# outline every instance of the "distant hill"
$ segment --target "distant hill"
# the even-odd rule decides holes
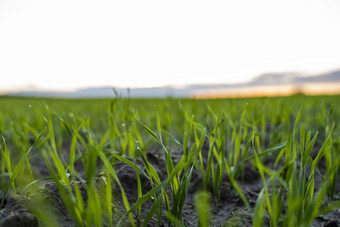
[[[322,74],[314,76],[304,76],[298,73],[266,73],[254,78],[251,82],[247,83],[249,85],[266,85],[287,84],[294,84],[298,85],[306,83],[325,83],[340,82],[340,70],[334,72]]]
[[[30,90],[6,94],[12,96],[24,96],[47,97],[83,98],[115,97],[116,93],[124,97],[138,97],[142,98],[149,97],[187,97],[200,96],[204,97],[204,94],[212,94],[217,91],[221,94],[241,94],[246,91],[248,92],[259,87],[280,86],[297,86],[300,88],[306,85],[318,85],[322,86],[325,84],[340,84],[340,70],[333,72],[310,76],[308,76],[293,72],[289,73],[268,73],[257,76],[252,80],[246,83],[232,84],[222,84],[200,85],[191,85],[179,88],[170,86],[146,88],[122,88],[104,87],[80,89],[73,92],[60,92],[38,91]]]

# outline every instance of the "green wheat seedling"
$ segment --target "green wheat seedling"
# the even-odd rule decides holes
[[[138,199],[140,199],[143,195],[140,177],[140,174],[144,175],[144,176],[152,182],[152,176],[153,174],[149,171],[147,170],[150,174],[145,173],[136,163],[131,161],[127,158],[121,155],[117,152],[109,149],[108,152],[110,152],[110,155],[118,160],[135,169],[137,182],[137,189]],[[142,224],[141,221],[142,220],[141,215],[141,204],[138,208],[138,219],[139,223],[137,224],[141,225]],[[150,210],[150,213],[153,215],[156,210],[155,211],[155,208]],[[160,178],[156,176],[155,179],[159,179]],[[151,176],[151,178],[148,177]],[[161,198],[163,197],[158,197]]]
[[[204,191],[199,191],[201,192],[198,192],[194,195],[195,209],[198,219],[198,226],[205,227],[206,227],[210,226],[211,220],[211,206],[210,195],[208,192]]]
[[[265,168],[258,157],[255,147],[254,152],[256,163],[264,185],[265,198],[267,210],[269,215],[271,226],[278,226],[280,219],[279,218],[283,208],[283,203],[282,190],[284,187],[287,192],[287,213],[283,219],[284,225],[295,226],[307,226],[311,225],[313,220],[320,212],[320,208],[322,204],[326,190],[327,184],[325,184],[320,188],[314,197],[314,176],[317,171],[317,164],[330,147],[331,135],[334,125],[330,131],[324,143],[320,149],[315,159],[311,159],[310,155],[317,137],[317,133],[311,140],[311,132],[305,133],[305,126],[303,123],[300,128],[300,144],[297,143],[295,139],[297,123],[301,115],[302,110],[301,109],[296,118],[294,125],[293,133],[288,134],[287,145],[283,151],[277,156],[281,158],[284,151],[286,160],[283,167],[278,172],[268,172],[270,177],[267,181],[264,172]],[[276,187],[272,186],[272,200],[270,200],[269,191],[269,185],[273,180],[280,183]],[[258,200],[257,208],[254,210],[257,212],[263,211],[263,205],[260,205],[260,200]],[[308,177],[306,170],[306,166],[308,163],[312,166]],[[256,133],[253,132],[253,143],[255,143]],[[254,223],[260,223],[260,220],[254,220]]]
[[[234,189],[240,196],[246,206],[249,207],[249,204],[242,190],[237,183],[236,179],[242,168],[243,164],[241,157],[246,157],[250,146],[250,141],[245,148],[241,154],[241,142],[243,137],[242,132],[246,132],[246,130],[242,131],[242,125],[236,134],[236,128],[234,124],[229,120],[229,122],[225,121],[225,114],[216,115],[209,106],[210,112],[212,117],[216,122],[215,127],[211,131],[208,136],[210,144],[208,155],[208,159],[207,163],[206,172],[202,171],[204,188],[207,189],[211,179],[212,181],[213,189],[216,199],[220,197],[220,189],[223,179],[224,171],[226,171],[232,189]],[[233,143],[235,147],[229,147],[232,149],[226,151],[226,133],[227,129],[225,126],[226,123],[230,124],[233,129],[231,141],[236,141]],[[241,117],[241,121],[243,121],[246,112],[245,108]],[[216,159],[215,163],[214,164],[213,159]]]
[[[136,155],[142,158],[142,159],[146,172],[144,172],[133,160],[133,162],[123,155],[116,151],[111,149],[106,149],[112,157],[122,162],[135,169],[137,182],[137,191],[138,199],[140,199],[143,195],[140,177],[139,175],[141,174],[149,180],[152,188],[160,184],[161,184],[161,180],[157,172],[150,162],[148,161],[146,156],[144,144],[142,139],[134,123],[132,128],[133,132],[131,134],[125,127],[125,133],[128,138],[130,142],[128,143],[133,143],[135,150],[131,152],[134,154],[133,157]],[[164,188],[161,188],[161,194],[157,193],[153,196],[152,200],[155,201],[149,212],[145,218],[143,223],[141,223],[142,219],[141,214],[141,208],[142,204],[141,202],[138,208],[138,217],[137,215],[138,224],[144,226],[148,223],[157,211],[157,219],[159,224],[162,216],[162,205],[161,201],[163,200],[166,208],[168,212],[170,212],[170,208],[168,195]]]
[[[262,189],[258,196],[254,211],[252,221],[252,226],[255,227],[262,227],[263,225],[263,221],[265,213],[266,200],[265,199],[263,194],[264,192],[264,190]]]
[[[334,106],[332,105],[329,110],[327,114],[327,117],[325,123],[326,139],[328,142],[328,144],[324,145],[330,148],[329,150],[325,152],[324,159],[326,165],[327,175],[327,181],[323,180],[323,182],[327,184],[327,195],[329,200],[332,200],[333,196],[334,196],[336,187],[336,183],[338,179],[339,173],[339,169],[338,167],[340,159],[340,147],[338,144],[336,147],[336,141],[332,135],[335,125],[335,121],[330,128],[330,120],[333,110]]]
[[[1,180],[1,185],[3,185],[2,178],[7,176],[10,177],[11,177],[12,173],[12,165],[11,160],[10,153],[6,144],[6,142],[5,138],[1,135],[2,138],[1,147],[1,168],[2,177],[0,178]],[[14,182],[13,183],[11,186],[12,186],[14,193],[16,193]],[[2,132],[1,133],[2,135]]]
[[[236,175],[232,165],[230,165],[226,158],[225,151],[225,131],[224,123],[225,121],[223,115],[217,115],[213,112],[209,106],[208,107],[213,118],[217,123],[208,136],[210,144],[208,152],[208,157],[207,164],[205,170],[203,164],[202,153],[201,151],[206,134],[206,130],[199,124],[195,122],[184,112],[188,122],[195,126],[195,138],[196,144],[199,144],[198,148],[198,154],[200,163],[196,163],[196,167],[199,169],[202,174],[203,178],[203,187],[206,191],[208,189],[208,185],[212,183],[212,190],[215,195],[216,200],[220,195],[220,189],[222,182],[225,169],[226,171],[231,185],[236,191],[240,196],[243,201],[248,208],[249,204],[242,190],[239,186],[236,180],[237,175]],[[241,162],[235,161],[239,159],[238,158],[239,146],[236,150],[236,157],[234,160],[235,169],[240,167]],[[197,131],[202,131],[200,139],[197,135]],[[213,159],[217,160],[214,164]],[[230,155],[229,157],[234,157]]]
[[[102,197],[97,190],[97,184],[95,183],[96,161],[99,157],[107,162],[107,160],[101,153],[104,146],[109,137],[109,133],[107,133],[97,146],[91,131],[87,136],[88,145],[81,137],[78,132],[81,127],[88,126],[87,121],[79,127],[73,133],[70,152],[70,163],[66,166],[63,162],[58,153],[54,133],[54,128],[51,116],[48,119],[48,137],[50,141],[49,144],[43,154],[46,164],[55,181],[59,193],[66,207],[74,221],[79,225],[84,225],[89,226],[93,225],[98,226],[102,226],[102,209],[107,210],[110,224],[112,226],[112,198],[112,192],[108,187],[112,188],[110,175],[106,177],[106,192],[104,196],[106,207],[103,207],[103,203],[100,198]],[[74,171],[75,153],[77,140],[79,140],[85,149],[85,153],[81,157],[83,160],[85,170],[87,199],[88,200],[84,201],[77,182],[72,176],[80,176]],[[121,187],[121,190],[124,203],[128,211],[129,205],[124,190]],[[113,169],[109,169],[111,174],[118,183],[119,181],[114,172]],[[133,218],[130,214],[129,217],[131,221],[134,224]],[[67,168],[71,173],[69,176]],[[53,166],[50,161],[50,160],[52,160]]]
[[[135,138],[126,128],[126,134],[131,143],[134,143],[135,151],[133,151],[133,158],[135,155],[135,153],[141,157],[142,157],[143,162],[146,170],[146,174],[134,161],[130,161],[128,158],[116,151],[111,149],[106,149],[105,151],[109,152],[110,157],[114,158],[122,162],[131,167],[135,170],[137,182],[137,191],[138,199],[140,199],[143,195],[142,187],[140,178],[140,174],[144,175],[150,182],[152,187],[156,185],[161,183],[160,177],[152,165],[148,162],[144,151],[143,142],[136,128],[137,127],[133,127]],[[160,199],[163,197],[165,203],[169,211],[170,210],[168,201],[168,197],[164,189],[162,189],[162,196],[155,194],[154,200],[156,201],[150,210],[146,218],[145,218],[143,226],[146,225],[156,211],[157,211],[158,215],[158,220],[160,223],[161,206]],[[137,218],[138,222],[138,225],[142,225],[141,220],[142,222],[141,212],[142,206],[141,208],[142,203],[138,208],[138,214]],[[135,139],[136,136],[139,139]]]
[[[183,148],[183,155],[179,163],[186,163],[185,167],[178,174],[170,183],[172,191],[172,198],[171,215],[172,215],[182,221],[182,211],[189,186],[194,165],[193,163],[197,156],[198,150],[196,144],[192,146],[189,153],[189,145],[190,143],[189,138],[191,137],[192,125],[189,121],[188,130],[184,133]],[[163,148],[168,176],[173,172],[174,168],[172,161],[171,155],[165,146],[162,140],[162,130],[160,124],[160,120],[161,119],[157,118],[157,126],[158,134],[155,133],[149,128],[144,124],[140,120],[136,112],[136,119],[142,126]],[[200,148],[203,144],[204,134],[199,145]],[[168,203],[165,198],[166,205],[168,208]]]
[[[204,189],[208,189],[208,185],[212,183],[212,190],[215,195],[219,196],[219,193],[223,175],[223,160],[225,152],[224,146],[225,144],[225,134],[224,136],[225,131],[223,127],[224,119],[219,115],[218,117],[211,111],[213,117],[216,121],[216,124],[213,130],[209,134],[208,138],[210,144],[208,154],[207,164],[203,180],[203,185]],[[214,159],[218,161],[216,163],[214,166]]]
[[[48,122],[48,130],[49,146],[43,152],[43,156],[47,167],[50,173],[55,180],[56,185],[59,193],[66,207],[74,221],[80,226],[83,221],[82,212],[85,210],[83,200],[80,196],[75,196],[72,190],[71,185],[71,181],[68,177],[67,173],[62,161],[59,157],[56,146],[54,134],[53,125],[51,117],[49,117]],[[75,192],[79,194],[79,189],[77,186]],[[53,165],[52,165],[50,160],[52,160]]]
[[[201,172],[203,180],[203,187],[205,190],[212,189],[217,198],[222,180],[223,174],[223,159],[225,150],[224,147],[225,140],[224,135],[224,130],[219,128],[223,124],[223,120],[219,118],[217,119],[216,115],[210,110],[213,117],[217,122],[209,136],[207,133],[207,129],[203,125],[198,123],[194,121],[194,116],[190,117],[183,108],[180,102],[180,108],[181,108],[187,122],[188,127],[184,133],[183,142],[183,151],[184,155],[188,155],[190,144],[190,140],[192,136],[192,130],[195,133],[193,134],[197,152],[198,160],[194,159],[194,163],[196,168]],[[208,157],[206,166],[204,165],[203,160],[202,148],[206,138],[209,139],[209,150],[207,151]],[[214,159],[218,160],[215,166],[214,164]]]
[[[167,179],[164,180],[158,185],[153,188],[148,192],[138,199],[132,207],[128,211],[120,220],[118,223],[119,226],[126,215],[129,215],[135,210],[143,204],[148,201],[152,200],[156,194],[160,192],[160,191],[174,180],[187,164],[184,160],[183,158],[175,167],[173,170],[173,172],[169,175]]]
[[[38,142],[41,138],[45,132],[45,130],[41,132],[41,133],[36,140],[32,146],[28,149],[24,155],[16,165],[13,169],[13,171],[10,171],[8,172],[9,180],[3,192],[3,197],[1,200],[0,207],[2,207],[4,202],[5,197],[9,191],[11,187],[13,188],[14,192],[16,192],[14,183],[17,178],[18,177],[28,158],[28,156],[34,147]],[[4,142],[2,146],[2,153],[4,153],[5,153],[4,157],[6,165],[7,165],[7,170],[11,170],[12,169],[11,165],[11,161],[10,156],[8,153],[8,151]],[[5,151],[3,152],[3,149],[5,149]]]

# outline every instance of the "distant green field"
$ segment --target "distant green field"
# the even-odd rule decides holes
[[[128,99],[124,98],[79,100],[59,99],[14,98],[4,97],[0,98],[0,158],[1,163],[0,176],[0,187],[4,194],[15,194],[24,195],[28,191],[35,191],[41,183],[52,181],[57,185],[63,201],[74,223],[79,226],[101,226],[105,223],[110,226],[118,224],[128,220],[133,226],[147,224],[153,217],[159,221],[166,216],[169,225],[181,226],[183,222],[182,211],[187,194],[192,172],[197,171],[202,178],[203,191],[208,192],[217,200],[220,196],[222,183],[226,174],[233,191],[238,195],[246,208],[253,214],[252,226],[263,226],[264,215],[268,217],[270,226],[309,226],[315,218],[340,208],[340,196],[337,185],[340,180],[340,96],[310,96],[296,95],[288,97],[203,100],[181,99]],[[113,163],[122,162],[135,169],[138,182],[138,200],[132,204],[128,202],[124,187],[120,186],[122,206],[125,210],[118,219],[113,217],[111,188],[107,185],[103,196],[94,181],[100,172],[104,175],[106,180],[120,185]],[[246,165],[252,166],[259,174],[263,187],[257,198],[255,206],[251,206],[239,182]],[[154,150],[160,150],[165,161],[167,178],[162,180],[146,158],[146,154]],[[203,202],[197,204],[196,210],[200,225],[209,225],[211,217],[200,212],[200,206],[212,206]],[[86,179],[87,184],[86,189],[88,196],[85,202],[81,199],[75,181]],[[151,190],[147,193],[141,190],[139,175],[144,176],[151,181]],[[47,226],[51,223],[43,216],[43,211],[31,208],[31,212],[38,217],[41,224]],[[154,205],[146,216],[141,217],[141,206],[150,200]],[[39,160],[47,167],[45,174],[38,171],[36,166],[31,164]],[[172,157],[172,150],[179,150],[183,153],[181,159],[175,162]],[[135,162],[142,159],[143,171]],[[314,177],[320,177],[322,184],[317,184]],[[80,162],[82,170],[75,168]],[[106,215],[97,212],[99,208]],[[171,193],[164,188],[171,188]],[[100,160],[100,166],[96,160]]]

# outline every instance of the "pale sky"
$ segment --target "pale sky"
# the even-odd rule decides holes
[[[102,0],[0,0],[0,91],[34,85],[47,89],[71,89],[83,87],[112,86],[133,87],[213,83],[233,83],[244,82],[261,73],[295,71],[309,73],[316,73],[340,69],[340,0],[285,0],[281,1],[269,0],[229,1],[143,0],[106,1]]]

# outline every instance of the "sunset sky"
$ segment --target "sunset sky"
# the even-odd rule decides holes
[[[261,0],[239,1],[161,1],[157,0],[149,1],[60,0],[56,1],[40,0],[0,0],[0,90],[18,89],[29,86],[58,90],[68,90],[83,87],[111,86],[134,87],[215,83],[236,83],[246,81],[262,73],[294,71],[311,74],[340,69],[340,0],[303,0],[265,1]]]

